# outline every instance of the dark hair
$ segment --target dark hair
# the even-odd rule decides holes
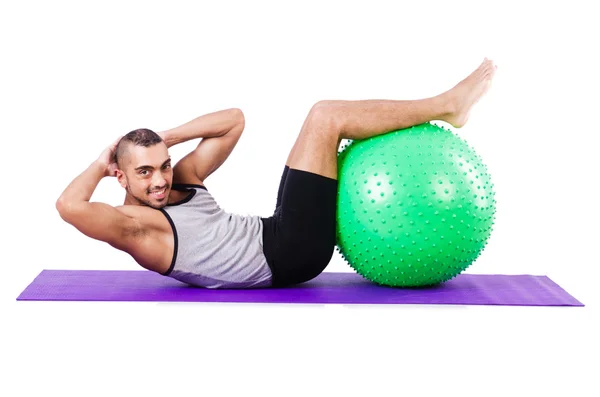
[[[149,129],[141,128],[132,131],[123,136],[117,145],[114,155],[113,161],[117,163],[120,169],[121,164],[119,163],[123,158],[126,155],[128,143],[139,146],[148,147],[163,142],[163,139],[155,132]]]

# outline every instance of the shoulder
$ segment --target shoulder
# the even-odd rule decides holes
[[[152,232],[162,232],[169,231],[165,224],[166,219],[165,218],[161,211],[147,206],[135,205],[121,205],[114,208],[133,220],[130,230],[128,232],[129,235],[139,237],[148,237],[156,234]]]
[[[202,189],[207,190],[207,187],[203,184],[205,183],[174,183],[172,186],[172,191],[184,192],[188,192],[193,189],[201,188]]]
[[[119,246],[112,245],[126,252],[134,258],[136,262],[146,269],[162,273],[167,270],[170,264],[173,252],[173,233],[169,222],[160,210],[145,206],[131,205],[123,205],[114,208],[135,220],[135,226],[127,232]]]
[[[132,218],[141,220],[149,215],[153,214],[156,210],[150,207],[139,205],[121,205],[119,206],[115,206],[115,209],[128,216]]]
[[[168,206],[176,206],[187,203],[195,197],[198,191],[209,191],[204,184],[173,184],[172,187],[169,198]]]

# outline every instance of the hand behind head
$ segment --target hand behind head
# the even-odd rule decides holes
[[[118,169],[117,165],[115,161],[115,154],[116,148],[118,144],[122,137],[121,135],[117,140],[103,151],[100,155],[97,161],[102,164],[106,166],[105,176],[116,176],[116,170]]]

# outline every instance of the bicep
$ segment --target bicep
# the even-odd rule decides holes
[[[87,236],[108,243],[116,248],[124,250],[133,239],[140,234],[141,228],[138,221],[107,204],[98,202],[84,202],[73,205],[70,205],[67,209],[59,210],[62,218]]]
[[[195,150],[189,153],[176,164],[174,168],[174,183],[195,183],[202,182],[222,165],[232,152],[240,138],[241,133],[232,132],[220,137],[208,138],[204,138],[198,145]]]

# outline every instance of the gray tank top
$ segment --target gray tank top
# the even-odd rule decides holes
[[[174,235],[174,255],[169,269],[164,275],[192,285],[209,288],[253,288],[266,287],[272,285],[272,275],[263,250],[263,224],[259,216],[246,216],[229,213],[221,209],[207,189],[203,185],[183,184],[173,184],[173,190],[190,191],[189,196],[178,202],[169,204],[161,209],[172,227]]]

